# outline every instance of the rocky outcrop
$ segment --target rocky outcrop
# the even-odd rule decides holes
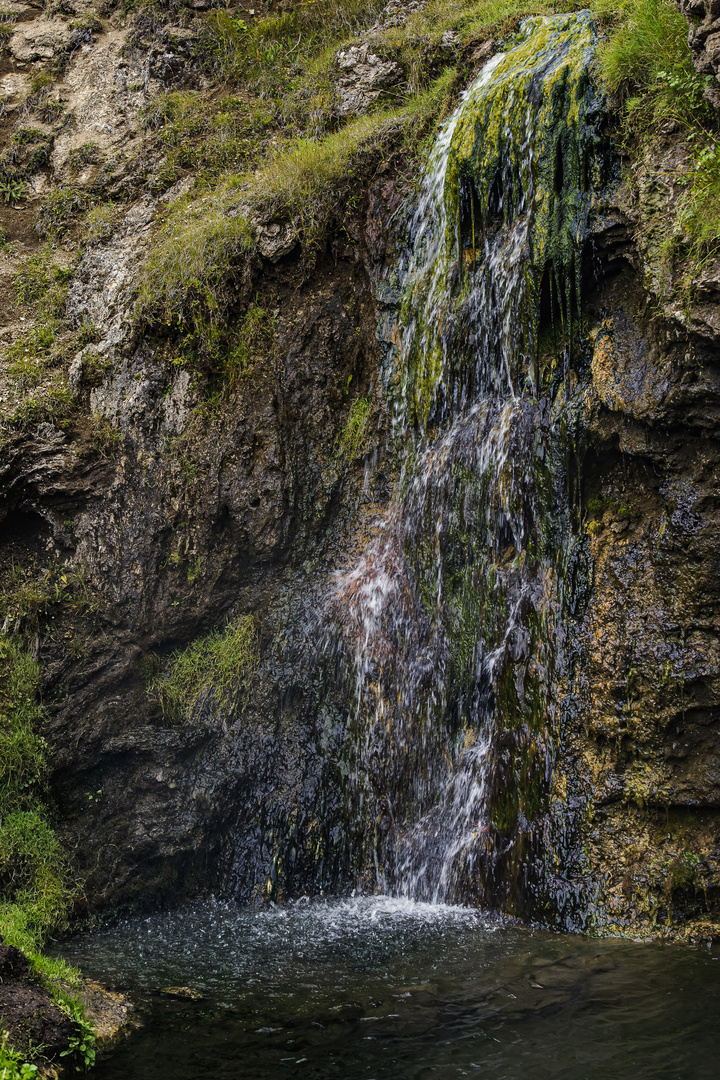
[[[676,0],[677,5],[686,17],[689,28],[688,41],[696,70],[702,74],[713,76],[720,82],[720,4],[715,0]],[[709,103],[716,108],[720,108],[720,88],[710,84],[705,91],[704,96]]]
[[[712,936],[720,908],[720,623],[720,597],[713,570],[720,555],[720,525],[715,496],[720,465],[720,327],[717,322],[718,298],[710,279],[691,302],[678,303],[685,271],[681,260],[668,262],[662,255],[662,236],[681,189],[675,184],[685,159],[682,145],[667,145],[637,165],[626,183],[611,190],[596,216],[597,242],[605,263],[605,276],[586,298],[592,348],[587,379],[579,383],[583,530],[587,537],[590,578],[581,590],[582,612],[578,625],[577,680],[568,703],[574,723],[553,784],[559,815],[574,836],[582,845],[576,880],[590,924],[601,930]]]
[[[367,112],[370,107],[386,89],[398,83],[404,74],[400,65],[391,60],[383,60],[372,52],[367,42],[339,52],[337,56],[338,77],[337,82],[339,101],[337,108],[338,114],[342,116]]]

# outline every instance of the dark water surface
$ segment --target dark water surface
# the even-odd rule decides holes
[[[127,990],[139,1004],[146,1023],[95,1069],[96,1080],[199,1080],[203,1078],[359,1078],[393,1080],[479,1076],[497,1080],[631,1080],[667,1078],[702,1080],[720,1076],[720,950],[552,935],[495,923],[472,911],[375,897],[291,905],[259,910],[210,905],[130,921],[74,939],[62,948],[67,959],[112,988]],[[205,994],[202,1001],[174,1000],[157,992],[167,985],[185,985]]]

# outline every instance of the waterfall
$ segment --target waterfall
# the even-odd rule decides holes
[[[374,885],[388,892],[432,901],[492,904],[518,909],[517,895],[539,894],[541,877],[553,873],[551,786],[568,685],[566,628],[574,557],[571,428],[573,379],[567,361],[578,345],[584,243],[601,165],[597,132],[598,105],[587,74],[595,43],[590,14],[529,18],[509,46],[485,66],[437,137],[408,229],[406,250],[391,284],[400,298],[380,329],[389,346],[384,378],[393,409],[399,476],[396,498],[355,568],[338,576],[332,610],[344,658],[343,677],[350,701],[337,765],[352,861]]]

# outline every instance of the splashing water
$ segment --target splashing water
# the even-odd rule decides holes
[[[527,19],[512,47],[486,64],[437,138],[409,230],[406,254],[396,273],[401,300],[385,339],[393,342],[385,374],[401,468],[397,496],[378,534],[354,569],[338,579],[334,610],[350,660],[352,700],[340,770],[353,858],[386,891],[423,900],[497,904],[512,908],[518,892],[539,890],[540,867],[549,868],[543,846],[563,700],[568,687],[564,622],[568,601],[568,569],[575,558],[568,470],[568,354],[579,325],[583,244],[599,167],[595,98],[587,75],[595,38],[589,14]]]

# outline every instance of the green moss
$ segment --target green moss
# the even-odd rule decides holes
[[[339,458],[348,463],[354,461],[364,449],[366,432],[371,412],[371,403],[369,399],[362,397],[352,403],[348,416],[336,442],[336,451]]]
[[[427,423],[440,385],[452,396],[456,377],[453,356],[448,356],[434,309],[458,272],[475,289],[478,274],[488,274],[480,257],[485,236],[517,219],[521,211],[532,220],[526,269],[526,301],[520,317],[523,346],[517,353],[531,358],[531,367],[507,372],[515,388],[521,390],[525,381],[537,381],[536,360],[543,281],[556,297],[563,334],[571,341],[578,312],[580,252],[584,241],[590,202],[589,186],[596,170],[596,146],[588,70],[595,48],[594,28],[589,18],[560,16],[527,19],[508,52],[497,63],[490,81],[481,81],[472,88],[453,131],[444,182],[446,233],[441,253],[420,281],[414,281],[404,300],[401,318],[416,328],[408,359],[409,377],[406,390],[411,418],[423,428]],[[527,98],[536,92],[539,73],[542,77],[537,114],[530,131],[525,131]],[[417,331],[431,313],[427,334]],[[532,139],[532,153],[528,153],[527,140]],[[503,193],[501,208],[497,192]]]
[[[165,717],[172,720],[188,718],[199,705],[210,698],[218,708],[229,708],[239,702],[247,680],[257,666],[258,659],[256,630],[252,616],[242,616],[233,620],[222,630],[216,630],[206,637],[193,642],[187,649],[175,653],[165,673],[154,679],[149,690],[159,698]]]

